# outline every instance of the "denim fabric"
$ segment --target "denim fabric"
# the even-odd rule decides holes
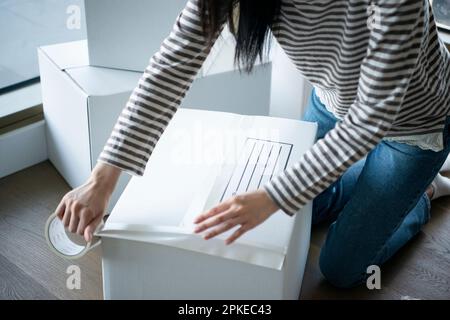
[[[450,124],[450,118],[447,119],[444,135],[444,150],[437,152],[398,142],[382,141],[364,158],[353,165],[334,183],[313,200],[313,225],[327,220],[332,222],[320,255],[320,267],[323,274],[333,285],[340,287],[353,287],[365,281],[368,276],[366,272],[368,265],[381,265],[385,262],[413,237],[430,218],[430,201],[425,192],[444,162],[450,150],[448,132]],[[326,108],[313,91],[303,120],[318,123],[318,139],[323,138],[335,125],[338,120]]]

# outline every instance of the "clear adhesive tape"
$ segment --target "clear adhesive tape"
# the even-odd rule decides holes
[[[47,243],[50,248],[54,253],[63,258],[68,259],[77,259],[82,257],[91,250],[96,247],[101,243],[100,237],[93,236],[93,240],[87,243],[84,240],[79,243],[76,242],[71,239],[66,231],[64,226],[62,222],[54,212],[48,219],[46,223],[45,230],[45,235]]]

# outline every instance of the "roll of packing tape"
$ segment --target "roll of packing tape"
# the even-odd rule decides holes
[[[76,237],[73,235],[69,236],[61,220],[57,216],[56,214],[52,214],[48,219],[46,223],[45,230],[45,234],[47,243],[51,250],[57,255],[66,259],[77,259],[82,257],[88,252],[97,246],[101,243],[101,239],[98,237],[93,237],[92,241],[87,243],[78,236],[79,241],[71,240]]]

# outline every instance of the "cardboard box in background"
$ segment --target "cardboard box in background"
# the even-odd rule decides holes
[[[258,181],[268,181],[272,175],[282,171],[285,165],[290,167],[314,143],[317,127],[314,123],[264,117],[245,117],[233,114],[195,110],[179,110],[158,143],[148,164],[144,177],[133,177],[101,231],[104,298],[110,299],[298,299],[309,247],[311,224],[311,204],[307,205],[293,217],[279,211],[258,227],[247,233],[231,246],[226,246],[223,241],[225,235],[208,241],[189,232],[193,218],[218,201],[225,187],[233,186],[233,190],[257,189]],[[254,146],[252,150],[261,150],[261,144],[266,151],[252,151],[248,161],[244,158],[223,175],[221,163],[232,165],[230,150],[236,150],[238,156],[250,137],[258,139],[259,147]],[[279,160],[269,161],[272,153],[274,159],[283,159],[277,169],[266,169]],[[229,180],[228,172],[237,170],[234,180]],[[268,150],[279,150],[281,144],[284,152],[272,152]],[[244,163],[248,164],[241,173]]]
[[[250,115],[269,115],[271,111],[272,95],[274,91],[272,87],[274,78],[275,71],[273,67],[274,63],[272,58],[274,55],[272,51],[264,61],[257,61],[254,68],[253,72],[249,74],[240,71],[234,62],[235,46],[235,39],[226,27],[221,36],[214,46],[182,103],[181,107],[215,111],[222,111]]]
[[[158,51],[162,42],[170,33],[177,17],[185,6],[187,0],[173,0],[167,1],[145,0],[85,0],[86,21],[90,64],[96,66],[129,70],[143,72],[147,66],[151,56]]]
[[[243,73],[241,74],[237,69],[218,73],[213,70],[211,75],[207,74],[197,78],[192,85],[181,105],[182,108],[190,108],[215,111],[221,111],[252,115],[269,115],[271,104],[271,90],[273,71],[272,63],[266,63],[255,67],[254,72],[250,75]],[[215,60],[216,65],[221,65],[221,56]]]
[[[159,50],[162,43],[172,30],[177,17],[185,7],[187,0],[158,1],[154,0],[85,0],[86,23],[90,65],[97,66],[143,72],[147,66],[151,57]],[[231,34],[226,28],[212,50],[199,76],[216,72],[224,72],[227,68],[229,72],[233,60],[234,52],[228,52],[228,64],[218,67],[217,71],[209,70],[216,55],[221,49],[223,45],[229,43]]]

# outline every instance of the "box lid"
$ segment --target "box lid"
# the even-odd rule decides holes
[[[57,44],[39,47],[39,50],[46,54],[51,61],[61,70],[64,70],[70,68],[89,66],[89,61],[87,47],[87,40],[82,40],[80,41],[76,41]]]
[[[291,165],[314,143],[316,132],[316,124],[285,119],[237,115],[228,113],[180,109],[161,138],[150,159],[143,177],[134,177],[126,188],[101,232],[101,236],[160,244],[203,253],[270,268],[281,270],[293,231],[294,219],[281,212],[277,212],[264,223],[239,239],[232,245],[226,246],[223,240],[231,231],[214,239],[207,241],[192,233],[194,217],[233,194],[256,189],[278,172]],[[309,205],[297,214],[311,214]]]
[[[66,72],[87,96],[103,96],[132,91],[136,86],[142,73],[130,71],[89,66],[87,41],[77,41],[41,47],[40,50],[62,71]]]
[[[66,69],[67,74],[78,84],[88,96],[103,96],[127,92],[131,92],[137,85],[142,74],[137,72],[124,71],[120,70],[97,67],[88,66],[84,67]]]

